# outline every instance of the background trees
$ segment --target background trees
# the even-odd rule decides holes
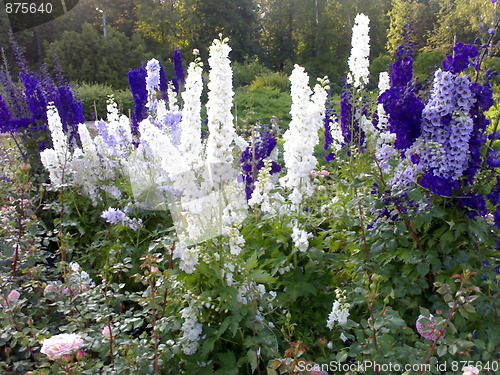
[[[421,53],[424,65],[449,51],[455,40],[471,43],[479,36],[485,39],[488,30],[494,28],[497,4],[490,1],[464,0],[220,0],[216,2],[209,0],[80,0],[77,6],[65,15],[49,23],[16,34],[16,40],[25,48],[31,63],[38,64],[50,62],[52,46],[60,55],[61,63],[72,79],[102,81],[109,78],[108,83],[119,86],[123,85],[123,80],[115,79],[114,75],[135,67],[148,57],[154,56],[168,65],[172,51],[177,46],[186,54],[196,47],[205,59],[211,40],[221,33],[231,38],[232,60],[241,63],[258,61],[270,69],[289,72],[294,63],[304,65],[312,75],[329,75],[333,83],[339,83],[347,68],[346,61],[350,51],[351,28],[355,15],[362,12],[370,17],[371,59],[374,63],[374,74],[384,67],[384,63],[402,41],[401,34],[404,26],[410,22],[414,30],[411,37],[417,53]],[[0,42],[7,47],[5,13],[0,13]],[[96,8],[104,11],[109,40],[103,37],[103,15]],[[492,48],[488,56],[495,56],[496,50]]]

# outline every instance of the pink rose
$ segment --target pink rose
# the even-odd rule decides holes
[[[434,329],[431,328],[433,328],[435,324],[433,321],[433,316],[432,314],[428,317],[426,317],[422,315],[419,316],[416,322],[416,327],[419,334],[425,338],[434,341],[437,336],[438,331]]]
[[[19,299],[20,295],[20,293],[16,290],[12,290],[7,297],[7,301],[10,305],[11,302],[15,302]]]
[[[322,170],[320,173],[325,177],[329,175],[329,172],[326,170]]]
[[[109,325],[107,325],[103,328],[102,333],[102,335],[107,338],[111,338],[112,337],[112,333],[111,328]]]
[[[313,169],[310,173],[310,176],[314,178],[317,176],[318,172],[317,172],[314,170]]]
[[[82,348],[84,344],[83,340],[80,335],[74,334],[65,334],[67,333],[53,336],[50,338],[44,340],[41,350],[41,353],[46,354],[49,359],[58,359],[65,355],[69,355],[77,351]]]
[[[478,375],[479,373],[479,369],[473,366],[468,366],[463,368],[464,371],[462,375]]]

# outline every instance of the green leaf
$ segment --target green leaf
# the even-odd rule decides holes
[[[268,273],[262,270],[256,270],[249,275],[249,278],[253,280],[258,283],[268,283],[276,281],[278,279],[275,277],[273,277]]]
[[[467,303],[462,306],[464,310],[468,312],[469,313],[476,313],[476,311],[473,305],[468,303]]]
[[[419,276],[424,277],[428,274],[429,270],[429,264],[424,262],[419,262],[417,266],[417,271],[419,275]]]
[[[247,352],[247,358],[249,363],[250,363],[252,371],[253,374],[257,368],[257,363],[258,365],[257,358],[257,354],[254,349],[249,349]]]
[[[423,193],[418,189],[411,190],[413,191],[408,192],[408,197],[413,200],[415,201],[419,201],[423,199],[424,197]]]
[[[440,345],[439,347],[438,345],[437,351],[437,355],[440,357],[444,356],[446,354],[447,350],[447,346],[445,345]]]
[[[348,357],[348,352],[346,351],[341,351],[337,353],[336,357],[336,361],[340,363],[340,362],[344,362]]]

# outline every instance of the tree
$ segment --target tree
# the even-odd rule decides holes
[[[447,0],[445,1],[439,1],[439,8],[437,12],[437,21],[434,28],[430,31],[427,40],[426,50],[440,49],[448,52],[457,40],[466,43],[473,43],[477,37],[486,37],[488,29],[494,28],[497,21],[497,3],[492,3],[489,1],[465,0]]]
[[[70,80],[107,84],[117,88],[124,88],[128,86],[127,73],[130,68],[134,68],[141,64],[146,58],[146,52],[144,43],[137,35],[129,39],[124,33],[109,28],[107,37],[102,36],[91,24],[85,24],[81,33],[70,31],[63,33],[60,40],[50,44],[50,48],[54,49],[59,58],[63,69]]]
[[[402,33],[405,29],[406,25],[410,25],[413,29],[409,39],[414,43],[416,51],[424,48],[427,42],[427,36],[433,26],[436,22],[436,12],[440,2],[446,3],[449,0],[393,0],[391,9],[389,12],[390,24],[387,36],[387,51],[391,54],[395,54],[398,47],[403,41]]]

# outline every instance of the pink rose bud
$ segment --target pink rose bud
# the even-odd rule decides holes
[[[102,335],[107,338],[111,338],[112,337],[112,333],[111,328],[109,325],[107,325],[103,328],[102,333]]]
[[[19,299],[20,295],[20,293],[16,290],[12,290],[9,294],[7,298],[7,301],[8,303],[15,302]]]
[[[154,273],[158,272],[158,267],[154,266],[151,266],[150,269],[151,273]]]
[[[61,359],[62,361],[67,363],[71,362],[72,358],[73,357],[69,354],[63,354],[61,357]]]
[[[8,218],[5,218],[5,217],[1,219],[2,223],[4,223],[4,224],[8,222]]]
[[[319,342],[321,345],[326,345],[327,341],[325,338],[321,338],[320,337]]]
[[[326,170],[322,170],[321,173],[324,177],[328,176],[329,174],[330,173]]]
[[[310,176],[314,178],[317,176],[317,172],[314,170],[313,169],[310,173]]]
[[[83,350],[79,350],[76,355],[77,360],[79,360],[79,361],[83,359],[85,356],[85,352]]]

